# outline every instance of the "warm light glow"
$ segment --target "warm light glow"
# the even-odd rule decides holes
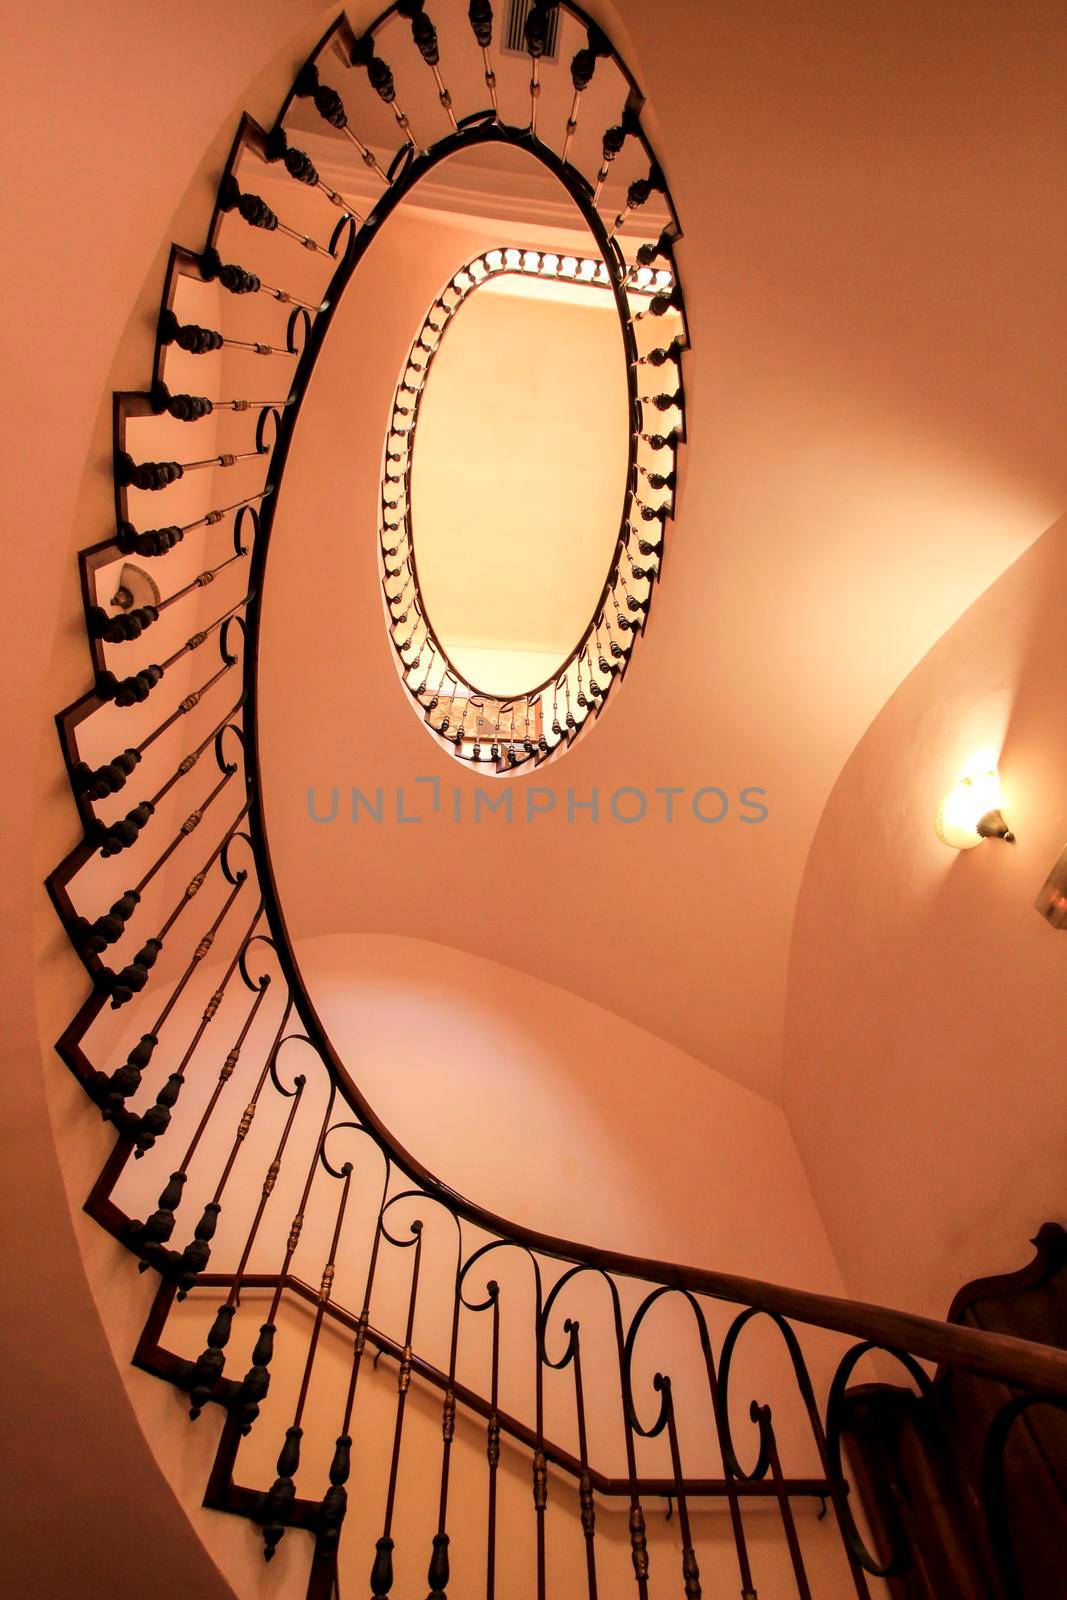
[[[964,776],[943,796],[938,805],[935,822],[938,837],[946,844],[957,849],[970,849],[981,843],[983,836],[978,830],[979,821],[988,814],[999,809],[1001,801],[1000,777],[995,767],[977,771],[973,764],[971,770]]]

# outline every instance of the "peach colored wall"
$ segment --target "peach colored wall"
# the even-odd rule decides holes
[[[589,1002],[505,966],[424,940],[374,935],[328,935],[299,942],[298,961],[320,1015],[343,1060],[358,1062],[363,1091],[399,1140],[452,1186],[480,1205],[530,1227],[570,1238],[579,1222],[582,1239],[610,1248],[834,1290],[839,1280],[782,1112],[674,1047]]]
[[[956,1288],[973,1277],[1013,1269],[1029,1259],[1028,1242],[1044,1219],[1067,1221],[1067,1085],[1062,1066],[1067,1024],[1067,940],[1042,922],[1031,903],[1067,839],[1067,665],[1063,621],[1067,602],[1067,519],[1062,519],[974,604],[906,679],[857,746],[832,793],[813,843],[797,908],[787,1011],[786,1108],[851,1293],[942,1316]],[[934,836],[934,807],[973,751],[999,749],[1005,812],[1018,837],[1014,846],[991,840],[967,853],[952,852]]]
[[[438,277],[436,263],[410,260],[367,311],[360,285],[380,286],[372,250],[339,314],[310,392],[279,507],[265,597],[264,748],[278,859],[294,927],[305,933],[354,929],[425,934],[569,987],[771,1097],[780,1095],[784,994],[794,903],[813,832],[837,773],[878,709],[923,653],[1067,504],[1064,277],[1067,213],[1051,204],[1063,168],[1062,11],[1037,2],[1007,11],[990,0],[948,0],[936,14],[913,2],[881,9],[821,0],[802,8],[776,0],[767,6],[621,5],[686,234],[678,250],[694,348],[686,370],[688,430],[678,524],[668,535],[663,581],[622,695],[548,777],[583,793],[626,785],[763,785],[770,796],[766,826],[569,828],[556,817],[531,830],[482,830],[477,875],[453,840],[426,826],[373,838],[303,826],[307,785],[394,784],[431,771],[471,788],[405,709],[381,626],[374,557],[378,463],[393,374]],[[610,891],[594,914],[587,886],[619,883],[642,927],[642,981],[604,953]],[[502,915],[500,885],[534,884],[537,913]],[[399,220],[373,248],[396,249]]]

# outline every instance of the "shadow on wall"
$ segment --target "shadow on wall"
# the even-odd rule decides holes
[[[810,852],[794,926],[786,1026],[786,1110],[850,1292],[932,1315],[944,1315],[955,1288],[971,1277],[1015,1268],[1027,1256],[1026,1242],[1045,1218],[1064,1219],[1067,1087],[1062,1058],[1067,1028],[1067,946],[1038,918],[1032,902],[1067,837],[1067,659],[1063,620],[1067,601],[1067,519],[1061,519],[964,614],[904,682],[858,744],[831,794]],[[1006,813],[1018,840],[956,855],[937,840],[932,822],[937,801],[978,748],[998,753]]]

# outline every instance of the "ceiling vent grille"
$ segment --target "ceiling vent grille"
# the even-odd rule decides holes
[[[534,0],[508,0],[501,50],[503,54],[529,58],[526,46],[525,29],[526,20],[534,4]],[[544,64],[554,64],[558,61],[559,8],[553,5],[548,12],[546,48],[541,60]]]

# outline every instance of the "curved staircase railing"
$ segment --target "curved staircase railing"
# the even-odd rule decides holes
[[[512,1525],[500,1525],[502,1451],[529,1462],[533,1592],[552,1594],[550,1484],[562,1484],[582,1592],[612,1592],[597,1512],[617,1500],[625,1509],[630,1580],[648,1600],[652,1559],[671,1564],[657,1591],[701,1595],[695,1508],[720,1503],[727,1512],[734,1593],[757,1595],[759,1558],[749,1532],[753,1506],[773,1506],[797,1594],[813,1594],[796,1504],[816,1496],[832,1508],[848,1591],[866,1597],[869,1578],[907,1570],[907,1506],[890,1521],[887,1549],[868,1549],[848,1486],[840,1421],[849,1375],[868,1352],[886,1351],[924,1393],[934,1387],[923,1362],[964,1369],[1011,1390],[1012,1416],[1032,1403],[1066,1404],[1067,1353],[1060,1349],[731,1275],[621,1255],[523,1229],[455,1195],[390,1136],[331,1044],[301,980],[272,874],[258,772],[256,659],[260,602],[275,499],[308,378],[370,227],[437,149],[497,128],[504,71],[532,73],[529,127],[507,132],[516,143],[559,137],[572,182],[595,208],[615,163],[637,162],[628,202],[637,209],[664,180],[640,125],[641,94],[603,34],[573,5],[557,9],[582,31],[567,125],[550,133],[540,102],[539,62],[557,7],[531,7],[525,65],[495,56],[489,0],[472,0],[464,24],[490,102],[460,116],[447,86],[448,54],[424,3],[401,0],[358,39],[342,16],[305,64],[269,133],[245,118],[232,148],[204,250],[173,249],[166,277],[151,386],[115,401],[116,529],[79,557],[94,686],[56,719],[83,838],[49,878],[50,893],[92,986],[57,1048],[116,1135],[86,1208],[159,1284],[133,1360],[187,1394],[192,1418],[219,1407],[224,1419],[205,1503],[250,1519],[270,1560],[288,1529],[313,1540],[309,1597],[335,1595],[365,1399],[380,1357],[395,1365],[377,1527],[357,1518],[370,1593],[394,1593],[395,1535],[418,1427],[418,1468],[425,1468],[425,1428],[412,1418],[412,1394],[437,1405],[436,1509],[423,1545],[430,1600],[449,1593],[456,1472],[473,1472],[469,1430],[482,1430],[479,1588],[492,1597]],[[290,141],[285,117],[305,99],[383,187],[369,224]],[[736,1372],[758,1325],[773,1327],[807,1445],[785,1448],[779,1396],[738,1397]],[[595,147],[602,166],[584,175],[575,164],[583,99],[597,73],[616,74],[622,118]],[[322,197],[319,232],[292,226],[248,185],[265,163]],[[398,147],[388,162],[360,139],[346,108],[370,93],[391,109]],[[421,57],[428,103],[401,109],[385,46]],[[239,394],[208,398],[186,387],[198,360],[215,376],[223,354],[249,374]],[[684,317],[674,289],[641,309],[673,319],[668,353],[680,402]],[[297,286],[276,286],[255,252],[259,237],[288,241]],[[651,509],[659,548],[672,511],[679,420]],[[670,1553],[649,1546],[648,1499],[666,1496],[677,1509]],[[811,1367],[809,1330],[828,1330],[855,1343]],[[676,221],[639,253],[672,273]],[[633,452],[629,517],[639,512],[653,469]],[[638,625],[612,637],[627,657],[659,572],[643,572]],[[654,1338],[680,1306],[689,1328],[685,1348]],[[146,530],[145,508],[178,492],[183,509]],[[307,1445],[311,1415],[333,1418],[331,1450]],[[267,1473],[246,1453],[268,1427],[277,1464]],[[219,296],[218,328],[193,319],[208,294]],[[737,1442],[739,1425],[751,1428],[751,1466]],[[585,698],[580,720],[596,716],[605,696]],[[626,268],[605,227],[608,262]],[[534,746],[515,755],[536,762],[552,752]],[[638,397],[634,438],[646,428]],[[438,145],[416,143],[438,125]]]

